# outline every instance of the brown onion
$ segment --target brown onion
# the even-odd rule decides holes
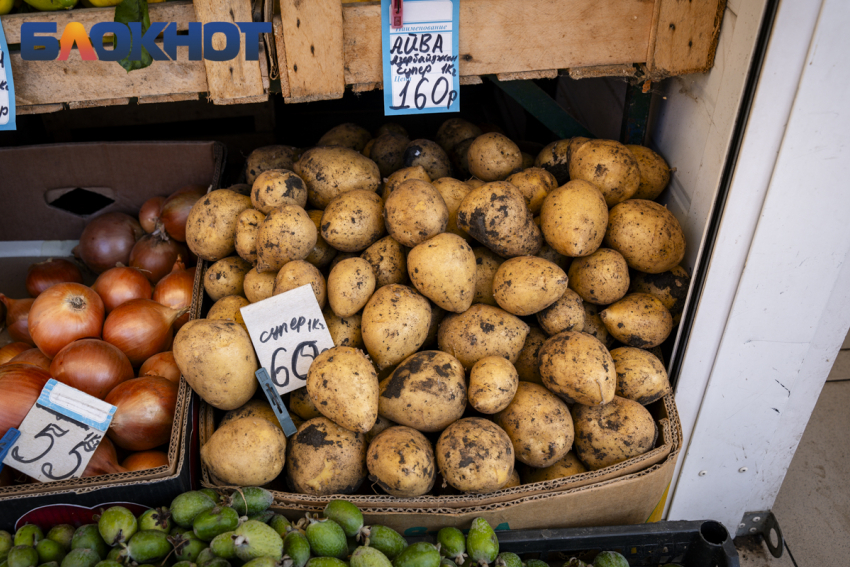
[[[150,234],[156,230],[162,210],[162,206],[166,198],[162,196],[156,196],[146,201],[142,206],[139,213],[139,220],[140,224],[145,231]]]
[[[172,326],[175,320],[187,310],[174,310],[153,301],[144,299],[137,299],[124,303],[111,312],[104,323],[103,330],[103,339],[119,348],[127,357],[135,368],[153,355],[170,349],[173,338]]]
[[[0,439],[4,436],[9,428],[18,427],[37,400],[44,386],[51,377],[47,372],[35,366],[24,364],[8,364],[0,367]]]
[[[104,319],[104,305],[98,294],[88,287],[77,283],[62,283],[53,286],[45,291],[36,298],[30,312],[29,321],[30,332],[37,347],[48,357],[52,358],[67,345],[80,338],[100,338]]]
[[[150,299],[152,294],[152,286],[149,280],[139,269],[125,266],[118,266],[102,273],[91,287],[103,300],[106,313],[110,312],[118,306],[132,299]]]
[[[30,298],[18,300],[12,299],[0,293],[0,300],[5,306],[7,311],[5,321],[10,337],[14,340],[36,346],[30,334],[28,326],[28,315],[35,300]]]
[[[186,269],[179,255],[171,272],[160,280],[154,289],[152,299],[157,302],[173,309],[190,308],[192,303],[196,267]],[[176,320],[174,324],[174,331],[179,330],[189,319],[190,314],[187,312]]]
[[[8,362],[11,364],[26,364],[38,367],[49,372],[50,370],[51,361],[37,348],[31,348],[16,356]]]
[[[108,474],[127,472],[127,469],[118,464],[117,452],[114,445],[108,437],[103,437],[91,458],[82,476],[87,477],[98,476]]]
[[[165,452],[152,450],[150,451],[143,451],[134,453],[128,456],[120,465],[129,471],[134,471],[150,469],[168,465],[168,456]]]
[[[130,253],[138,239],[142,237],[144,231],[137,220],[123,213],[115,212],[110,212],[95,218],[84,228],[80,238],[80,244],[75,250],[75,254],[91,269],[97,273],[101,273],[115,266],[120,263],[125,265],[129,264]]]
[[[175,383],[179,383],[181,372],[175,361],[172,351],[166,351],[154,355],[146,360],[141,366],[139,370],[139,376],[143,376],[150,375],[163,377]]]
[[[109,392],[120,383],[135,377],[132,365],[126,355],[116,346],[99,339],[82,339],[69,344],[58,353],[50,365],[50,373],[56,380],[103,400]]]
[[[15,357],[24,352],[33,348],[32,345],[22,342],[14,342],[6,345],[0,349],[0,365],[8,363]]]
[[[170,272],[179,255],[186,256],[188,251],[185,245],[158,231],[153,234],[146,235],[139,240],[133,248],[130,257],[130,266],[140,269],[152,284],[156,285],[162,278]]]
[[[31,297],[36,297],[42,292],[53,285],[60,283],[68,282],[83,283],[82,274],[75,264],[67,260],[59,258],[60,259],[49,259],[46,261],[34,264],[29,267],[26,278],[26,288]]]
[[[189,213],[196,202],[205,195],[207,191],[207,187],[199,185],[190,185],[182,188],[167,198],[163,204],[160,219],[168,235],[181,242],[186,242],[186,225]]]
[[[143,451],[155,448],[168,442],[171,435],[178,393],[178,385],[162,377],[145,376],[121,383],[110,392],[104,401],[117,407],[107,434],[119,446],[130,451]]]

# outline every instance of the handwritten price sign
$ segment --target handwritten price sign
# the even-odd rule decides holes
[[[9,51],[5,36],[3,29],[2,22],[0,22],[0,131],[5,130],[16,130],[15,117],[15,102],[14,87],[11,70],[11,63],[9,59]]]

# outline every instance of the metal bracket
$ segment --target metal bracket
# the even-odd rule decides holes
[[[784,539],[781,529],[775,516],[772,511],[751,512],[745,512],[738,526],[736,536],[744,536],[761,534],[770,552],[774,557],[778,558],[782,556],[784,548]],[[775,532],[777,541],[776,547],[772,544],[771,532]]]

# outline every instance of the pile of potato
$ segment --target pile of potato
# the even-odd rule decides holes
[[[228,412],[202,450],[202,460],[219,483],[263,486],[284,473],[290,491],[318,495],[356,493],[367,478],[374,490],[405,497],[455,492],[484,493],[604,468],[645,453],[656,445],[657,427],[646,406],[671,391],[658,348],[678,322],[689,285],[688,273],[679,266],[685,251],[684,231],[665,207],[654,202],[670,180],[670,168],[653,150],[609,140],[569,139],[549,144],[534,158],[506,136],[454,117],[441,125],[434,140],[411,139],[399,124],[384,124],[374,136],[354,123],[337,126],[306,151],[286,146],[261,147],[247,158],[247,185],[213,191],[194,206],[187,223],[187,243],[197,256],[212,263],[204,277],[205,291],[215,302],[206,319],[187,323],[174,340],[174,356],[189,383],[210,405]],[[253,377],[258,363],[238,309],[308,283],[312,287],[336,346],[314,359],[304,387],[284,397],[299,431],[287,441]]]

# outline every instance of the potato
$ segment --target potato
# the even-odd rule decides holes
[[[537,214],[540,210],[545,199],[548,194],[556,189],[558,185],[554,175],[544,169],[532,167],[516,173],[509,176],[506,181],[514,185],[522,193],[528,207],[532,214]]]
[[[245,275],[243,283],[244,293],[247,299],[252,303],[264,300],[272,296],[276,276],[276,272],[269,272],[261,273],[257,272],[256,268],[253,268]]]
[[[409,137],[407,130],[402,126],[396,123],[389,122],[381,125],[378,129],[375,134],[376,137],[389,133],[399,134],[404,136]]]
[[[573,259],[570,257],[565,256],[559,253],[550,246],[545,242],[536,255],[538,257],[550,261],[558,266],[567,273]],[[539,216],[535,217],[535,221],[540,218]]]
[[[346,259],[358,257],[356,253],[352,253],[338,252],[328,267],[329,270],[332,270],[337,264]]]
[[[372,191],[356,190],[341,194],[330,201],[325,210],[321,222],[321,236],[326,242],[339,251],[348,252],[359,252],[366,249],[384,235],[383,202],[379,196]]]
[[[437,339],[439,328],[447,313],[444,309],[433,303],[429,302],[431,310],[431,318],[426,339],[421,348],[424,349],[431,349],[437,347]]]
[[[467,156],[470,174],[486,182],[499,181],[504,180],[513,173],[520,170],[522,166],[522,158],[520,149],[515,143],[501,133],[491,132],[477,137],[469,147]]]
[[[303,260],[309,256],[316,244],[318,234],[315,225],[303,208],[295,205],[284,205],[270,212],[259,228],[257,249],[258,257],[257,272],[277,271],[286,263],[296,260]]]
[[[610,210],[608,227],[604,237],[606,245],[621,253],[630,267],[643,272],[655,274],[670,270],[679,264],[684,257],[686,244],[684,234],[678,221],[665,207],[652,201],[633,199],[614,207]]]
[[[328,329],[335,346],[345,346],[362,349],[364,347],[361,332],[361,323],[362,317],[360,313],[355,314],[347,317],[339,317],[328,307],[323,310],[323,316]]]
[[[673,326],[672,317],[660,300],[648,294],[634,293],[626,296],[600,313],[601,318],[608,332],[621,342],[627,345],[640,348],[650,348],[660,345],[669,335]]]
[[[566,331],[583,331],[586,324],[586,314],[579,294],[568,288],[561,297],[555,303],[537,313],[537,319],[543,330],[550,336]]]
[[[333,494],[352,494],[359,488],[367,474],[365,463],[366,449],[365,436],[361,433],[356,433],[341,427],[323,417],[318,417],[305,422],[291,440],[286,466],[286,474],[287,482],[293,492],[322,496]]]
[[[317,147],[307,150],[294,165],[293,170],[306,184],[308,191],[308,201],[315,208],[324,209],[331,200],[338,195],[350,191],[357,190],[376,191],[381,183],[380,171],[374,162],[353,149],[335,146]]]
[[[423,139],[418,139],[410,141],[404,151],[404,167],[413,167],[419,165],[423,167],[431,179],[437,179],[451,175],[451,164],[447,154],[440,146],[431,140]]]
[[[246,417],[255,417],[265,419],[277,427],[282,429],[279,421],[270,404],[266,400],[252,399],[240,407],[230,411],[225,414],[218,426],[220,428],[232,421]]]
[[[436,235],[445,231],[448,221],[448,209],[439,192],[428,182],[411,179],[400,184],[387,198],[384,208],[384,218],[387,231],[396,241],[405,246],[412,247],[423,242]]]
[[[320,271],[314,266],[302,260],[294,260],[284,265],[277,273],[273,291],[273,295],[277,295],[295,289],[304,285],[310,285],[321,310],[324,308],[327,298],[327,285],[324,277]]]
[[[533,256],[522,256],[509,259],[498,268],[493,280],[493,296],[501,308],[515,315],[524,316],[536,313],[556,302],[567,289],[567,276],[561,268],[546,260]]]
[[[648,411],[638,402],[615,396],[611,402],[602,406],[592,407],[576,404],[572,409],[575,431],[575,450],[578,457],[590,470],[596,470],[616,464],[648,452],[654,447],[657,436],[656,424]]]
[[[257,261],[257,238],[259,231],[259,227],[266,215],[255,209],[246,209],[239,214],[237,218],[237,229],[235,235],[235,249],[238,255],[244,260],[253,264]]]
[[[457,223],[457,210],[460,204],[466,196],[472,189],[468,184],[450,177],[445,177],[433,181],[432,184],[441,195],[447,207],[449,215],[446,232],[452,233],[464,238],[470,237],[466,232],[458,228]]]
[[[438,334],[439,349],[456,357],[466,369],[470,368],[480,359],[489,356],[501,356],[514,363],[519,355],[530,327],[520,319],[498,308],[480,304],[475,304],[463,313],[448,315],[441,324]]]
[[[585,311],[585,324],[583,332],[597,339],[609,349],[616,343],[616,339],[609,333],[602,320],[599,314],[600,310],[596,305],[585,302],[582,303]]]
[[[398,425],[388,419],[384,418],[379,415],[374,426],[365,436],[367,445],[370,445],[374,439],[376,437],[382,432],[389,428]],[[368,460],[367,462],[367,468],[368,466]]]
[[[481,180],[474,177],[472,177],[465,181],[468,185],[474,189],[475,189],[482,186],[486,184],[485,182]]]
[[[337,254],[337,250],[325,241],[320,232],[322,216],[324,212],[320,210],[311,210],[306,212],[316,227],[317,231],[317,240],[312,251],[305,259],[308,262],[319,268],[322,268],[330,264]]]
[[[579,295],[582,300],[599,305],[608,305],[621,299],[628,291],[630,282],[628,266],[624,258],[617,251],[606,248],[601,248],[587,256],[574,259],[569,270],[569,287]]]
[[[379,169],[382,178],[387,177],[404,166],[404,152],[407,146],[410,141],[408,137],[400,134],[387,133],[374,140],[368,156],[375,162]]]
[[[200,450],[202,461],[216,480],[221,483],[239,486],[258,486],[266,484],[275,479],[284,468],[286,457],[286,437],[281,429],[266,419],[258,417],[245,417],[227,423],[214,432]]]
[[[252,184],[242,183],[240,184],[235,184],[228,187],[225,189],[235,192],[239,194],[244,195],[250,196],[252,187]]]
[[[370,159],[372,159],[371,152],[376,140],[375,138],[371,138],[367,143],[361,151],[361,154]]]
[[[187,218],[186,227],[186,243],[191,251],[201,259],[213,262],[226,257],[235,251],[235,239],[238,215],[243,211],[251,207],[250,197],[224,189],[220,189],[209,193],[194,204]]]
[[[304,387],[292,391],[290,394],[290,411],[304,420],[309,420],[323,415],[315,405],[313,401],[310,397],[306,387]]]
[[[476,280],[476,259],[471,247],[463,238],[454,234],[444,233],[437,235],[413,248],[408,255],[407,266],[410,278],[417,290],[440,307],[448,311],[459,313],[467,310],[472,304],[475,292]]]
[[[511,437],[517,460],[534,467],[545,467],[550,466],[562,458],[572,446],[574,433],[572,420],[568,406],[554,394],[541,385],[528,382],[520,382],[512,402],[502,411],[494,416],[494,421]]]
[[[248,331],[241,313],[241,308],[251,304],[245,297],[234,295],[230,296],[226,296],[218,300],[210,309],[207,315],[207,319],[212,320],[229,320],[237,323]]]
[[[448,119],[441,124],[436,134],[435,141],[445,152],[450,153],[459,143],[469,139],[474,139],[482,134],[481,129],[474,124],[462,118],[457,117]]]
[[[328,278],[328,298],[331,309],[340,317],[349,317],[360,311],[365,305],[375,290],[375,277],[370,264],[361,258],[349,258],[339,263],[332,269]]]
[[[655,200],[668,185],[671,173],[669,166],[661,156],[648,147],[637,145],[626,145],[637,161],[640,173],[640,181],[638,189],[631,197],[635,199]]]
[[[524,197],[512,184],[505,182],[492,182],[473,190],[461,202],[457,212],[457,226],[499,255],[505,257],[535,255],[542,245],[542,235],[525,203]]]
[[[539,371],[538,354],[540,349],[548,337],[540,328],[534,327],[530,327],[528,334],[515,364],[519,380],[539,384],[543,384]]]
[[[568,402],[589,405],[602,405],[608,403],[613,399],[616,386],[616,372],[612,358],[605,346],[595,338],[585,333],[570,331],[566,331],[548,339],[539,352],[540,372],[544,386]]]
[[[673,325],[678,325],[682,315],[690,286],[690,277],[685,269],[679,265],[670,270],[656,274],[648,274],[641,272],[636,272],[631,280],[629,292],[647,293],[659,299],[673,316]]]
[[[540,151],[535,160],[535,167],[543,168],[554,175],[558,186],[565,184],[570,180],[569,169],[570,158],[574,149],[590,139],[582,137],[573,137],[575,138],[561,140],[551,143],[546,146]]]
[[[574,451],[570,450],[563,457],[553,464],[547,467],[541,468],[536,468],[528,467],[524,472],[524,478],[526,483],[534,483],[555,480],[587,472],[585,465],[579,460]]]
[[[315,146],[340,146],[361,152],[372,138],[371,134],[365,129],[353,123],[345,123],[337,126],[326,132],[319,140]]]
[[[587,256],[597,250],[603,241],[609,218],[609,212],[603,196],[597,187],[585,181],[575,180],[552,191],[545,199],[541,209],[541,229],[546,242],[560,254],[573,257]]]
[[[469,177],[470,175],[469,169],[468,152],[469,148],[475,140],[475,138],[470,138],[460,142],[449,152],[450,158],[456,170],[460,172],[462,177]]]
[[[508,481],[501,489],[504,490],[517,487],[522,485],[522,481],[518,472],[515,468],[511,474]]]
[[[239,324],[229,321],[218,321],[203,319],[194,319],[182,326],[174,338],[173,353],[175,361],[188,384],[207,403],[219,409],[230,410],[240,407],[252,397],[258,385],[254,372],[260,368],[249,335]]]
[[[521,169],[523,170],[533,168],[535,160],[535,156],[524,151],[522,151],[521,154],[522,160]]]
[[[246,162],[246,180],[248,184],[253,184],[257,177],[264,171],[274,169],[284,169],[291,170],[294,164],[299,158],[301,153],[299,149],[291,146],[279,145],[275,145],[258,148],[251,152],[247,158]]]
[[[409,167],[398,170],[389,176],[386,181],[383,188],[382,195],[384,202],[388,199],[389,195],[403,182],[409,179],[416,179],[430,183],[431,179],[423,167],[420,165],[412,167]]]
[[[282,169],[266,170],[258,176],[252,186],[251,199],[253,207],[265,215],[284,204],[296,205],[305,208],[307,200],[307,189],[302,179],[291,171]]]
[[[371,480],[392,496],[401,497],[415,497],[425,495],[433,488],[436,477],[435,457],[431,444],[426,437],[414,429],[402,426],[395,426],[387,429],[377,435],[369,446],[366,460]]]
[[[495,414],[505,409],[512,401],[517,391],[519,379],[517,371],[511,363],[502,357],[493,356],[480,359],[472,368],[470,373],[468,395],[470,405],[482,414]]]
[[[362,351],[349,347],[333,347],[316,356],[309,369],[306,384],[307,391],[316,408],[325,416],[338,425],[355,432],[368,433],[375,424],[378,413],[378,381],[376,372],[372,364]]]
[[[386,236],[372,245],[363,252],[360,257],[370,263],[376,279],[376,289],[391,284],[404,284],[407,280],[407,254],[405,248],[390,236]]]
[[[379,414],[397,423],[425,432],[433,432],[440,431],[462,417],[466,407],[467,393],[464,370],[459,361],[451,355],[438,351],[421,351],[407,358],[398,365],[391,375],[380,383]]]
[[[621,347],[611,351],[611,356],[614,361],[617,374],[617,382],[616,395],[625,398],[636,401],[645,406],[667,395],[671,390],[667,373],[662,362],[651,352],[641,349],[630,347]]]
[[[244,279],[251,266],[248,262],[237,256],[231,256],[218,261],[211,265],[204,274],[204,289],[214,302],[228,295],[244,295]]]
[[[493,295],[493,279],[498,268],[505,260],[485,247],[478,247],[473,249],[476,260],[476,285],[473,303],[480,303],[490,305],[494,307],[498,305]]]
[[[570,179],[575,180],[582,180],[592,183],[600,189],[609,207],[613,206],[632,197],[638,188],[640,180],[640,170],[637,162],[633,155],[624,145],[612,140],[591,140],[582,144],[573,151],[570,158]]]
[[[472,417],[459,420],[448,427],[440,436],[436,446],[437,466],[445,481],[457,490],[470,493],[486,493],[498,490],[509,482],[514,466],[514,451],[510,439],[505,431],[493,423],[485,419]]]
[[[400,362],[418,350],[426,339],[431,319],[431,311],[429,301],[407,286],[392,284],[380,288],[374,293],[364,308],[362,315],[362,335],[367,351],[379,370],[386,368]]]

